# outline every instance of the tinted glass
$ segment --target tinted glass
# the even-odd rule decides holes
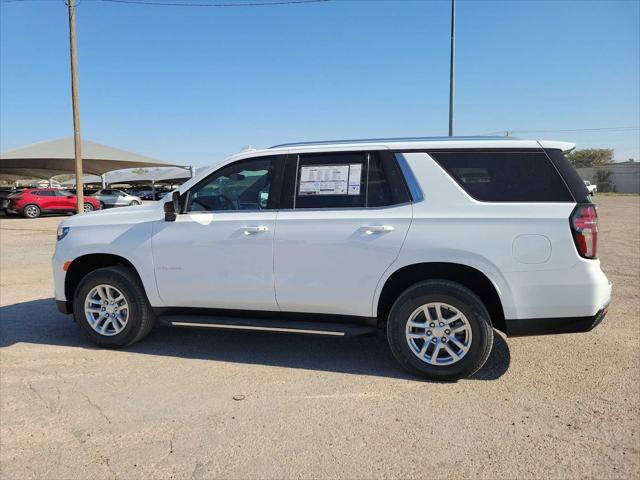
[[[74,194],[73,195],[70,191],[64,190],[57,190],[56,192],[56,196],[65,197],[69,196],[73,196]]]
[[[563,177],[573,196],[577,202],[584,203],[592,203],[587,189],[576,170],[560,149],[547,149],[545,151],[560,173]]]
[[[393,155],[387,152],[376,152],[370,154],[368,182],[367,207],[378,207],[394,205],[404,203],[410,201],[409,194],[400,170]]]
[[[368,154],[359,152],[357,153],[340,153],[300,155],[297,162],[297,172],[295,180],[295,208],[349,208],[364,207],[366,203],[366,182]]]
[[[273,208],[273,202],[269,202],[272,182],[275,172],[275,164],[274,157],[263,157],[254,159],[242,161],[227,166],[216,172],[203,182],[198,185],[190,192],[187,210],[192,211],[250,210],[260,210]]]
[[[34,191],[33,193],[40,196],[55,196],[55,191],[51,190],[37,190],[39,191]]]
[[[493,202],[571,202],[573,198],[555,167],[544,152],[493,151],[493,152],[450,151],[448,152],[431,152],[430,154],[457,182],[467,193],[477,200]]]

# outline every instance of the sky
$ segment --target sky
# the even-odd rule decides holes
[[[249,144],[258,149],[285,142],[329,139],[447,135],[448,122],[450,1],[333,1],[309,4],[240,7],[190,7],[156,6],[82,0],[76,10],[82,138],[176,163],[198,166],[215,164]],[[457,1],[455,135],[477,135],[514,130],[516,137],[573,141],[580,148],[615,148],[615,160],[640,159],[640,130],[560,132],[566,130],[640,126],[640,1]],[[68,16],[63,0],[1,2],[0,7],[0,151],[73,134],[70,88]]]

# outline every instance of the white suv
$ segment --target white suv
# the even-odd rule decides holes
[[[384,331],[394,356],[408,371],[436,380],[453,380],[471,375],[484,364],[492,348],[494,327],[511,336],[589,331],[605,316],[612,290],[596,258],[597,214],[585,186],[562,152],[573,147],[568,143],[490,138],[426,139],[387,139],[289,144],[238,154],[193,178],[161,203],[70,217],[60,225],[53,263],[57,304],[62,312],[73,313],[81,331],[93,342],[106,347],[123,347],[144,338],[156,322],[174,326],[344,336]]]

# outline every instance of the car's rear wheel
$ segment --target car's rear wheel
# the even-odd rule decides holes
[[[390,311],[387,324],[387,336],[390,347],[394,356],[405,369],[412,373],[432,380],[451,381],[470,376],[482,367],[490,353],[493,341],[493,332],[489,315],[483,303],[471,290],[457,283],[445,280],[431,280],[415,284],[400,295]]]
[[[41,210],[39,206],[32,204],[28,204],[30,205],[26,205],[23,209],[23,216],[26,218],[38,218],[41,214]]]
[[[84,212],[90,212],[94,211],[94,208],[92,204],[90,203],[84,203]]]
[[[99,269],[90,273],[82,279],[74,295],[74,317],[83,335],[93,342],[103,347],[116,348],[130,345],[145,337],[153,327],[155,319],[144,290],[134,272],[127,268],[118,266]]]

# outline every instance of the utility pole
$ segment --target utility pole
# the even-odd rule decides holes
[[[72,101],[74,132],[75,168],[76,182],[77,213],[84,213],[83,182],[83,172],[81,146],[80,125],[78,98],[77,61],[76,41],[75,20],[75,0],[67,0],[69,16],[70,50],[71,73]]]
[[[454,77],[455,69],[454,65],[455,61],[455,0],[451,0],[451,26],[450,49],[450,84],[449,107],[449,127],[448,132],[449,136],[453,136],[454,126]]]

